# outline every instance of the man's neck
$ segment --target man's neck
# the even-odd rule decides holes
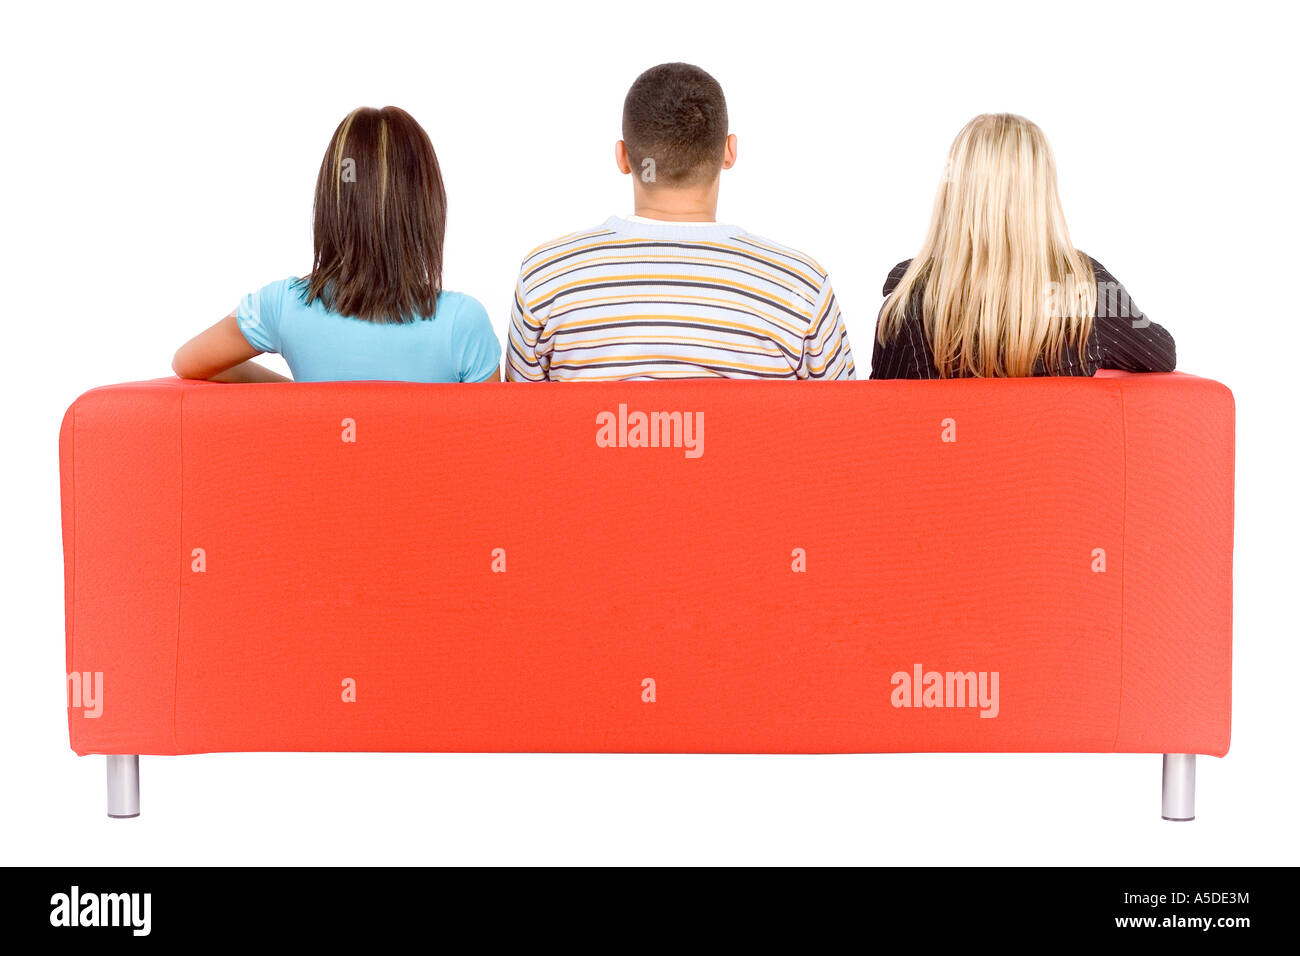
[[[718,192],[716,184],[709,190],[680,190],[661,188],[652,190],[634,189],[634,215],[644,218],[669,222],[716,222]]]

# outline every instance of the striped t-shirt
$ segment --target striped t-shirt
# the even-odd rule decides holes
[[[571,234],[535,250],[524,260],[516,287],[506,363],[508,381],[702,378],[851,379],[856,375],[848,337],[827,273],[810,257],[730,225],[656,223],[612,217],[599,228]]]

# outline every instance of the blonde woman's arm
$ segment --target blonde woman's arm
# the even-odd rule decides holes
[[[1124,286],[1102,265],[1093,258],[1092,263],[1097,284],[1097,306],[1094,324],[1098,367],[1133,372],[1170,372],[1176,368],[1176,347],[1173,337],[1168,331],[1145,316],[1133,301]]]

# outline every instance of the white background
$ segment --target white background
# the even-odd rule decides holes
[[[3,644],[0,648],[0,861],[52,864],[417,863],[1297,863],[1297,680],[1294,358],[1297,291],[1296,11],[1286,4],[998,3],[478,3],[390,5],[359,1],[296,7],[223,2],[202,13],[180,5],[10,5],[0,44],[3,311],[9,358],[3,375]],[[104,759],[74,757],[67,743],[56,434],[64,408],[92,386],[164,375],[179,343],[228,312],[244,292],[310,267],[310,202],[319,159],[336,124],[355,105],[402,105],[431,132],[451,199],[445,284],[483,300],[504,336],[515,268],[537,243],[631,210],[630,184],[611,159],[625,89],[644,67],[678,58],[705,66],[723,83],[740,146],[737,167],[724,174],[720,217],[813,254],[831,271],[865,377],[884,274],[919,246],[949,141],[974,113],[1013,110],[1038,121],[1054,143],[1074,243],[1104,262],[1178,342],[1180,368],[1228,383],[1239,405],[1233,749],[1227,759],[1200,758],[1196,823],[1160,822],[1158,756],[946,755],[812,757],[232,755],[142,759],[143,817],[122,823],[104,818]]]

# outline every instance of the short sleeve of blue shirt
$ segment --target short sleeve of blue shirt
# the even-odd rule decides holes
[[[263,352],[281,352],[280,322],[285,298],[290,286],[301,280],[291,277],[267,285],[260,289],[245,296],[235,312],[239,329],[251,346]]]
[[[469,296],[462,296],[453,318],[453,337],[460,382],[477,382],[497,377],[501,356],[501,347],[485,309],[481,303]]]

